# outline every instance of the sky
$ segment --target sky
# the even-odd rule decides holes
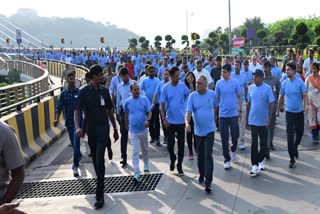
[[[52,1],[30,0],[26,1],[18,0],[11,0],[1,4],[0,13],[6,16],[10,16],[16,13],[19,8],[30,8],[36,10],[39,16],[54,17],[81,17],[90,20],[114,24],[121,28],[125,28],[132,31],[140,36],[144,36],[152,42],[157,34],[163,36],[170,34],[178,41],[184,33],[198,32],[202,38],[207,37],[208,32],[215,29],[220,25],[223,29],[229,26],[228,11],[228,0],[184,0],[180,1],[176,0],[115,0],[56,0]],[[270,0],[266,1],[256,0],[230,0],[231,4],[231,27],[233,28],[244,23],[246,18],[260,17],[263,22],[267,24],[290,17],[307,17],[310,15],[315,15],[320,16],[320,5],[317,0],[292,1],[284,0]]]

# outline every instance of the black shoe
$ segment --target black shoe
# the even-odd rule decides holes
[[[271,144],[270,149],[271,151],[275,151],[275,147],[272,145]]]
[[[91,153],[89,153],[88,156],[91,157]]]
[[[175,167],[176,156],[172,161],[171,159],[170,167],[170,171],[174,171]]]
[[[127,165],[127,161],[124,159],[120,161],[120,165],[121,163],[123,168],[124,167]]]
[[[111,148],[109,149],[108,150],[108,154],[109,160],[112,160],[113,156],[113,152]]]
[[[201,185],[204,181],[204,177],[203,176],[199,176],[198,181]]]
[[[295,168],[296,167],[296,163],[295,160],[291,160],[289,166],[289,168]]]
[[[104,199],[103,198],[101,199],[97,199],[96,203],[94,204],[95,208],[95,209],[99,209],[103,207],[104,205]]]
[[[184,171],[183,173],[182,166],[178,164],[177,165],[178,176],[184,176]]]
[[[152,145],[155,141],[154,140],[150,140],[150,142]]]
[[[206,187],[205,190],[208,194],[210,194],[212,190],[212,188],[210,187]]]
[[[316,145],[320,144],[319,143],[319,142],[316,138],[314,141],[313,139],[313,144]]]
[[[160,141],[158,140],[157,139],[156,144],[159,148],[161,145]]]

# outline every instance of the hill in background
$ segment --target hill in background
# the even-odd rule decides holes
[[[126,29],[121,29],[112,24],[104,24],[100,22],[94,22],[81,18],[69,18],[47,17],[42,17],[38,16],[37,12],[31,9],[19,9],[15,15],[5,18],[22,29],[41,40],[48,45],[52,45],[56,48],[65,47],[70,47],[81,48],[85,47],[91,48],[104,47],[106,46],[124,48],[128,47],[128,39],[139,37],[133,32]],[[100,43],[100,37],[105,37],[105,44]],[[61,38],[64,38],[65,44],[61,44]]]

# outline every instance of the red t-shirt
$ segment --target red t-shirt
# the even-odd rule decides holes
[[[127,67],[129,72],[129,76],[132,80],[134,77],[134,65],[131,63],[127,63],[126,62],[125,67]]]

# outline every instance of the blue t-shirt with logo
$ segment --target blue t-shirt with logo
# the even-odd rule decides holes
[[[186,87],[184,83],[178,82],[177,86],[173,86],[170,82],[163,86],[160,98],[160,103],[166,103],[166,117],[167,121],[171,124],[184,124],[185,114],[185,103],[188,97],[189,93],[190,93],[188,88]]]
[[[302,78],[295,78],[294,80],[286,79],[282,84],[280,90],[280,95],[283,95],[285,98],[286,107],[286,111],[296,113],[303,111],[303,95],[306,91],[306,87],[304,83],[301,79]]]
[[[138,133],[143,131],[147,128],[144,127],[144,123],[147,119],[147,112],[151,111],[151,104],[148,99],[144,96],[141,95],[137,98],[132,97],[134,96],[129,97],[125,102],[124,111],[129,113],[129,131],[134,133]]]
[[[248,81],[245,75],[241,74],[242,73],[237,74],[234,72],[232,73],[231,74],[231,78],[235,79],[239,82],[240,86],[240,88],[242,96],[242,101],[245,101],[246,96],[245,93],[245,88],[248,88]]]
[[[227,80],[221,79],[217,82],[216,87],[216,94],[219,99],[219,116],[222,117],[231,117],[238,116],[238,95],[242,93],[241,92],[240,85],[237,80],[231,78],[231,79]]]
[[[151,103],[157,86],[160,81],[159,79],[155,77],[153,78],[148,77],[141,82],[140,87],[141,92],[144,92],[144,95],[148,98]],[[158,104],[158,99],[157,102]]]
[[[251,103],[248,121],[249,125],[261,126],[265,126],[268,124],[266,124],[268,120],[269,114],[269,104],[275,101],[275,98],[272,89],[268,84],[264,83],[262,85],[258,86],[256,84],[252,84],[249,88],[248,93],[248,102],[250,102]]]
[[[211,132],[213,132],[216,130],[214,116],[214,108],[218,106],[218,103],[215,92],[207,89],[205,94],[200,94],[200,93],[196,91],[190,94],[188,99],[187,106],[187,112],[192,112],[193,116],[194,126],[194,131],[195,135],[200,136],[205,136]]]

